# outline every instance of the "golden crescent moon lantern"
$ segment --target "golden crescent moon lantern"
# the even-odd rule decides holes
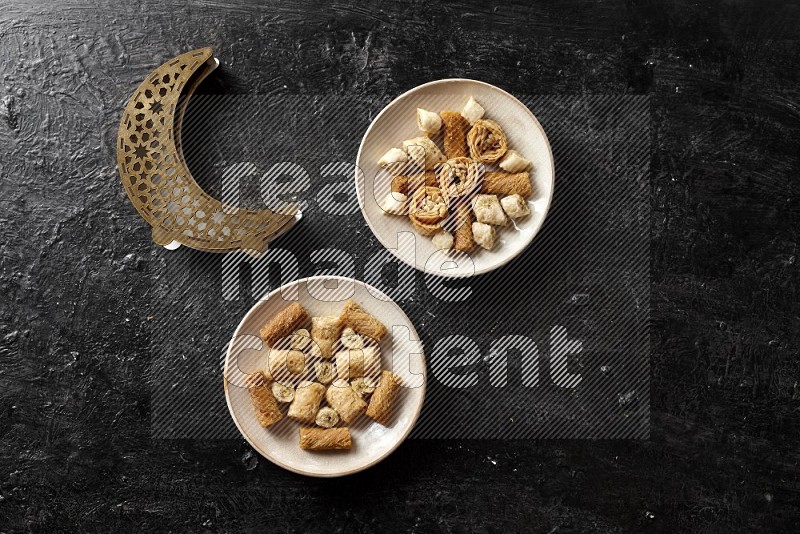
[[[269,242],[288,230],[301,217],[296,205],[282,206],[279,213],[270,209],[248,210],[225,204],[205,193],[192,176],[185,162],[181,147],[181,124],[189,98],[197,87],[219,64],[211,48],[202,48],[177,56],[151,72],[133,94],[124,109],[118,135],[117,166],[126,193],[138,212],[152,228],[152,237],[156,244],[172,249],[182,245],[203,251],[224,252],[242,250],[252,253],[263,252]]]

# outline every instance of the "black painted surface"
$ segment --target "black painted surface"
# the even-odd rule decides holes
[[[535,6],[470,4],[295,2],[291,4],[110,2],[3,3],[0,10],[0,293],[0,531],[117,530],[229,531],[272,528],[280,531],[429,530],[473,531],[796,530],[800,506],[798,471],[800,429],[797,266],[800,153],[800,5],[796,2],[541,2]],[[229,92],[356,95],[381,100],[428,80],[456,76],[479,78],[521,94],[649,93],[653,104],[653,318],[650,440],[642,442],[479,442],[409,441],[387,461],[362,474],[336,481],[307,480],[257,460],[243,442],[174,442],[150,440],[147,329],[151,262],[149,233],[126,199],[114,168],[114,140],[121,106],[140,79],[152,68],[178,52],[210,44],[227,67],[219,80]]]

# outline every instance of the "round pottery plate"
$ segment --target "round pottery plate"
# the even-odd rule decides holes
[[[426,369],[423,348],[413,324],[398,305],[376,288],[349,278],[330,276],[317,276],[292,282],[272,292],[253,306],[240,323],[229,344],[224,365],[224,386],[227,403],[235,424],[246,440],[263,456],[279,466],[304,475],[322,477],[342,476],[363,470],[383,460],[403,442],[417,421],[425,397]],[[262,428],[257,420],[243,379],[245,375],[265,368],[269,351],[258,336],[259,330],[273,315],[297,300],[311,316],[338,315],[347,299],[352,299],[384,324],[389,332],[380,342],[382,368],[390,370],[401,377],[403,385],[396,400],[390,425],[386,428],[362,414],[349,425],[352,437],[352,448],[348,450],[326,451],[307,451],[299,448],[299,429],[304,425],[285,417],[270,428]],[[288,405],[281,405],[284,415]]]
[[[465,79],[445,79],[421,85],[403,94],[388,104],[372,122],[361,143],[357,157],[355,180],[360,207],[368,225],[381,243],[397,257],[406,264],[427,273],[447,277],[467,277],[489,272],[509,262],[528,246],[541,227],[550,207],[554,185],[554,162],[549,142],[543,128],[528,107],[510,94],[497,87],[483,82]],[[532,162],[531,173],[533,193],[527,200],[533,214],[505,228],[498,229],[498,241],[493,250],[477,249],[468,256],[462,253],[446,253],[437,251],[429,238],[415,233],[407,216],[386,215],[379,204],[390,191],[391,174],[387,171],[378,167],[377,162],[388,149],[401,146],[404,140],[425,135],[417,128],[416,109],[421,108],[438,113],[443,110],[460,111],[471,95],[486,111],[484,117],[497,121],[507,135],[509,149],[513,149]]]

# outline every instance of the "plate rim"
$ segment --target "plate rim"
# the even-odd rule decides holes
[[[230,415],[240,434],[260,455],[279,467],[298,474],[318,478],[334,478],[351,475],[365,470],[381,462],[394,452],[406,439],[416,425],[426,398],[427,376],[427,360],[423,342],[419,335],[413,322],[395,300],[379,289],[358,279],[336,275],[317,275],[298,279],[287,283],[273,290],[253,304],[240,321],[233,333],[226,349],[222,378],[226,402]],[[361,466],[346,470],[328,473],[323,473],[291,467],[258,445],[241,426],[232,406],[228,387],[227,372],[233,346],[233,341],[244,324],[257,309],[275,295],[281,293],[287,288],[317,280],[339,280],[363,285],[370,293],[374,292],[386,298],[386,303],[395,306],[408,321],[412,333],[419,342],[423,373],[422,392],[421,399],[411,419],[411,423],[406,431],[400,437],[387,451],[377,458]]]
[[[445,78],[424,83],[410,89],[404,92],[393,99],[376,115],[365,132],[360,143],[355,162],[354,179],[359,208],[366,223],[375,237],[384,248],[388,250],[403,263],[427,275],[437,276],[456,279],[468,278],[488,273],[503,267],[516,258],[529,247],[546,222],[553,199],[555,186],[555,169],[554,158],[551,144],[543,127],[531,110],[515,96],[501,88],[487,82],[466,78]],[[531,236],[527,243],[516,252],[506,257],[494,266],[482,269],[477,269],[473,272],[460,274],[446,271],[442,272],[430,272],[423,268],[411,264],[399,255],[394,248],[390,248],[381,238],[375,230],[365,210],[365,201],[359,186],[359,180],[360,168],[359,164],[361,160],[365,142],[378,120],[385,113],[400,100],[419,90],[436,85],[465,82],[478,84],[497,91],[516,102],[525,110],[539,130],[546,144],[550,163],[550,190],[539,227]]]

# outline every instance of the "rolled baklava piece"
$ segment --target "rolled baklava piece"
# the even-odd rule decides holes
[[[502,196],[519,195],[524,198],[530,197],[532,190],[532,186],[530,177],[530,173],[526,171],[517,173],[497,172],[486,172],[483,178],[480,189],[481,193],[492,194]]]
[[[350,432],[348,428],[332,428],[328,429],[320,428],[299,428],[300,440],[300,447],[305,450],[337,450],[350,449],[352,445]]]
[[[387,331],[386,327],[377,319],[352,300],[348,300],[345,304],[341,312],[340,319],[342,325],[350,328],[361,335],[377,342],[386,335]]]
[[[276,423],[282,419],[283,415],[279,408],[278,402],[274,396],[269,385],[269,380],[261,373],[255,373],[245,377],[245,382],[256,417],[260,425],[265,428],[270,426]]]
[[[287,384],[281,383],[276,381],[272,383],[271,389],[272,393],[276,400],[280,403],[290,403],[294,398],[294,388],[291,384]]]
[[[319,383],[308,381],[302,381],[297,387],[295,391],[294,399],[290,405],[287,416],[291,418],[304,423],[313,424],[326,390],[325,386]]]
[[[475,248],[476,244],[473,236],[472,225],[474,219],[470,207],[464,202],[458,204],[456,208],[454,242],[454,246],[455,250],[466,253],[471,253]]]
[[[377,386],[379,381],[379,379],[371,377],[360,377],[352,380],[350,384],[353,390],[357,393],[363,398],[372,394]]]
[[[321,317],[312,317],[312,323],[311,336],[313,341],[318,349],[320,354],[324,358],[332,358],[332,346],[338,340],[342,326],[338,316],[323,316]]]
[[[478,119],[469,131],[467,135],[467,143],[469,147],[470,156],[474,159],[483,163],[489,164],[494,163],[504,156],[507,150],[507,138],[501,127],[494,121],[483,119]]]
[[[344,423],[350,423],[360,414],[366,410],[367,405],[362,398],[350,385],[346,380],[337,379],[328,387],[325,396],[327,402],[339,415]]]
[[[343,346],[348,349],[363,349],[365,345],[365,341],[363,337],[356,332],[350,327],[345,327],[342,332],[341,336],[340,341]]]
[[[335,357],[338,377],[345,380],[365,376],[377,376],[381,368],[380,349],[375,345],[371,345],[360,349],[345,349],[336,353]]]
[[[294,330],[298,329],[308,319],[308,315],[306,311],[298,302],[294,302],[277,314],[265,325],[259,330],[260,338],[270,347],[274,346],[279,340],[292,334]]]
[[[305,353],[299,350],[291,349],[276,349],[272,348],[267,355],[268,361],[263,373],[268,379],[277,380],[287,379],[289,375],[297,375],[303,373],[306,368],[306,357]]]
[[[470,129],[470,122],[457,111],[442,111],[440,114],[444,129],[444,135],[443,142],[445,155],[449,159],[468,156],[467,134]]]
[[[428,137],[423,136],[403,141],[403,147],[406,151],[410,160],[422,169],[434,169],[436,165],[443,163],[447,159],[435,143]]]
[[[431,236],[435,234],[442,226],[448,212],[448,206],[446,197],[438,187],[429,187],[425,186],[417,190],[412,197],[409,207],[409,217],[415,230],[422,235]]]
[[[336,372],[334,365],[331,361],[314,362],[314,368],[316,377],[319,382],[326,385],[331,383],[336,378]]]
[[[340,420],[340,416],[333,408],[329,407],[323,407],[318,411],[315,421],[316,425],[325,428],[330,428],[334,427],[338,424]]]
[[[400,377],[388,370],[382,371],[379,383],[372,395],[366,413],[367,416],[384,426],[388,426],[391,420],[393,405],[400,388]]]
[[[311,339],[309,331],[305,329],[299,329],[294,331],[290,337],[290,348],[298,350],[304,350],[308,349],[311,343]]]
[[[443,164],[439,171],[439,188],[449,200],[468,195],[478,190],[484,173],[484,169],[483,165],[467,157],[459,157],[450,159]]]

